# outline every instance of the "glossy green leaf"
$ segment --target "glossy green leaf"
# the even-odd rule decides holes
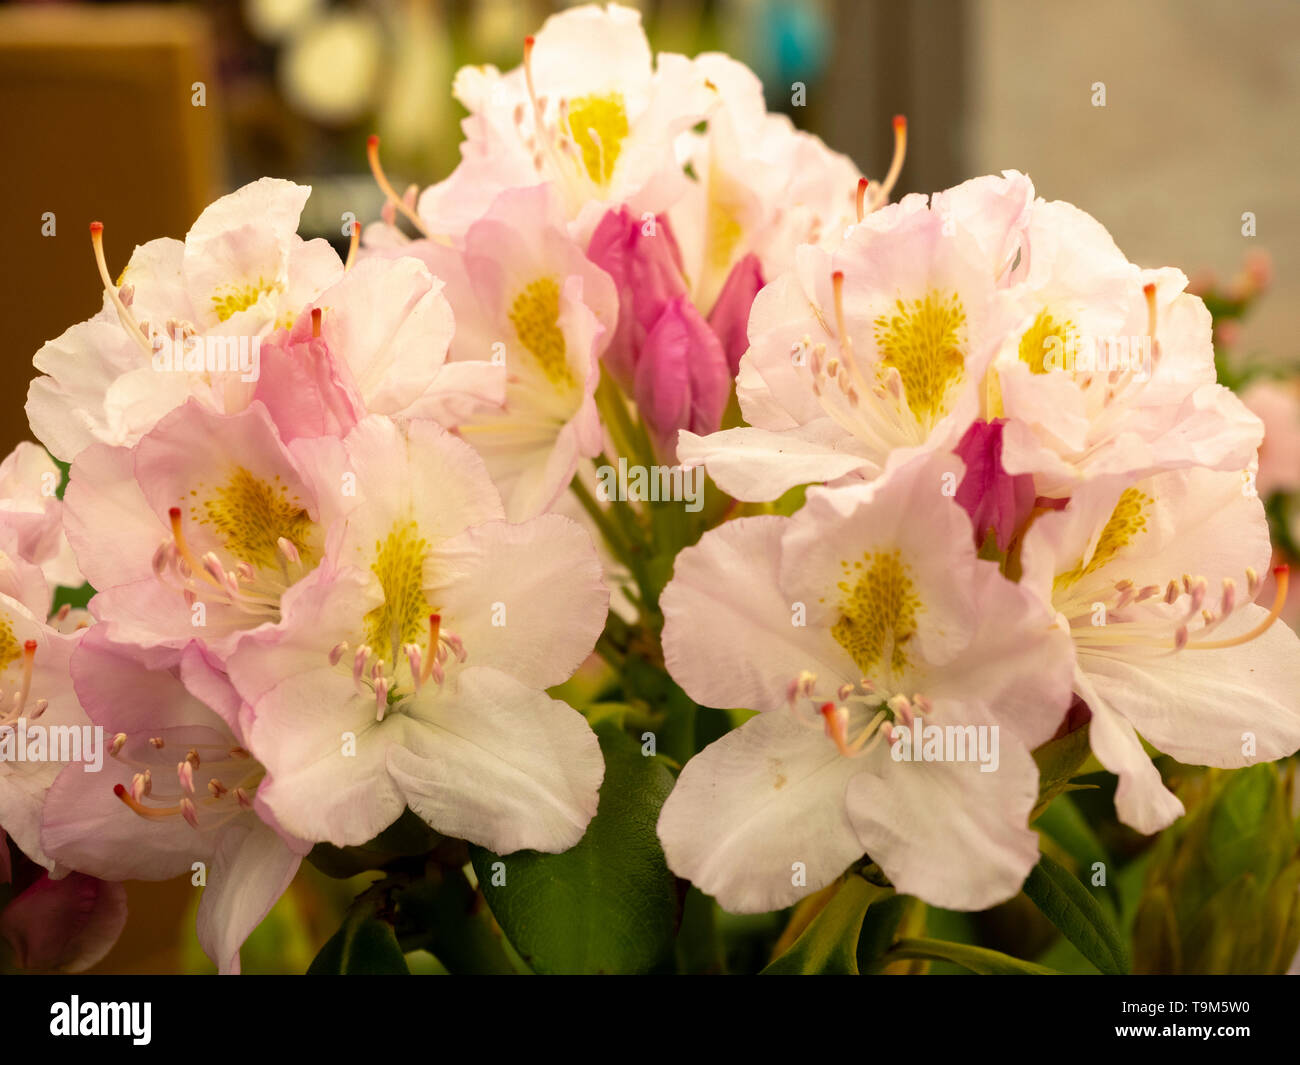
[[[989,949],[963,944],[924,938],[900,939],[884,957],[889,960],[924,959],[950,962],[977,974],[986,975],[1059,975],[1053,970]]]
[[[1109,915],[1076,876],[1044,854],[1026,880],[1024,892],[1061,933],[1091,962],[1104,974],[1126,974],[1131,968],[1128,948]]]
[[[340,928],[323,947],[307,971],[307,975],[378,975],[409,974],[409,969],[392,927],[376,915],[374,904],[364,901],[364,896],[351,909]]]
[[[873,904],[894,895],[893,889],[872,884],[854,872],[845,878],[840,887],[789,948],[763,970],[763,975],[795,975],[799,974],[858,975],[857,947],[865,915]]]
[[[672,775],[657,758],[644,756],[640,745],[608,722],[596,728],[607,767],[597,813],[582,840],[567,852],[556,855],[525,851],[502,857],[480,848],[472,848],[472,861],[484,895],[498,923],[519,955],[538,973],[644,973],[671,958],[678,919],[677,882],[668,869],[655,830],[660,808],[674,784]]]
[[[1039,770],[1039,798],[1030,816],[1031,823],[1043,812],[1055,797],[1069,788],[1071,779],[1080,769],[1088,759],[1090,752],[1088,724],[1062,737],[1048,742],[1035,750],[1033,756]]]

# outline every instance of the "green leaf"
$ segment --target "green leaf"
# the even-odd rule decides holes
[[[408,808],[395,822],[373,839],[362,845],[342,848],[326,843],[316,844],[307,856],[312,865],[328,876],[338,879],[348,879],[367,871],[381,869],[401,858],[422,855],[432,851],[444,843],[445,839]]]
[[[920,938],[900,939],[884,957],[890,961],[916,958],[950,962],[980,975],[1060,975],[1053,970],[989,949],[939,940]]]
[[[762,975],[796,975],[800,974],[855,975],[859,973],[857,958],[858,940],[866,913],[873,904],[894,895],[893,889],[872,884],[855,873],[850,873],[823,908],[789,948],[762,971]]]
[[[517,952],[537,973],[644,973],[672,957],[678,914],[677,882],[668,869],[655,830],[660,809],[672,787],[674,778],[659,759],[642,756],[641,746],[607,721],[595,727],[607,767],[597,812],[581,842],[565,853],[552,855],[523,850],[503,858],[476,846],[470,851],[480,887],[499,925]]]
[[[1039,799],[1030,816],[1031,823],[1043,812],[1055,797],[1067,789],[1071,779],[1088,759],[1090,753],[1089,728],[1086,724],[1062,737],[1048,742],[1035,750],[1033,756],[1039,770]]]
[[[368,975],[409,974],[409,969],[392,927],[376,915],[376,903],[363,895],[352,907],[340,928],[323,947],[307,971],[307,975]]]
[[[1113,975],[1127,973],[1131,967],[1127,947],[1105,910],[1077,878],[1057,862],[1044,854],[1027,879],[1024,888],[1025,893],[1048,919],[1079,951],[1103,973]]]
[[[485,906],[461,869],[443,867],[431,863],[423,877],[394,892],[395,923],[399,941],[406,953],[416,948],[428,951],[452,974],[512,974],[517,971],[508,955],[500,933],[495,928]]]

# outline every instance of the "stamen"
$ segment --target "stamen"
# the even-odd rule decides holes
[[[832,739],[840,753],[848,756],[850,753],[845,732],[845,723],[840,711],[833,702],[828,702],[822,704],[819,710],[825,721],[826,734]]]
[[[347,255],[344,266],[344,272],[347,273],[353,266],[359,244],[359,239],[361,231],[361,223],[358,221],[354,221]]]
[[[858,223],[864,220],[865,212],[865,199],[869,186],[869,180],[865,177],[859,178],[856,194],[856,211]]]
[[[21,687],[16,696],[13,714],[20,717],[30,692],[37,642],[33,640],[28,640],[24,642]]]
[[[418,693],[422,684],[422,655],[420,649],[416,644],[408,643],[403,648],[407,658],[415,689]]]
[[[907,124],[905,116],[900,114],[894,117],[893,124],[895,139],[894,151],[890,167],[873,200],[871,210],[875,211],[886,203],[900,175],[906,153],[907,137]]]
[[[296,545],[286,538],[282,536],[277,539],[277,547],[290,564],[297,565],[301,564],[301,557]]]
[[[354,655],[353,670],[354,687],[360,694],[365,695],[365,690],[362,684],[362,678],[364,667],[371,653],[371,649],[367,645],[361,644]]]
[[[155,820],[161,820],[180,812],[178,807],[147,807],[134,796],[130,794],[121,783],[114,785],[114,795],[139,816]]]
[[[123,301],[108,271],[103,245],[103,223],[95,221],[90,224],[91,239],[97,266],[104,288],[117,312],[120,323],[124,329],[151,359],[154,355],[153,346]]]
[[[1158,316],[1156,298],[1156,284],[1148,283],[1142,287],[1148,310],[1148,335],[1154,342],[1156,334]]]
[[[322,312],[320,307],[313,307],[311,310],[311,327],[313,339],[318,339],[321,334],[321,318]]]
[[[184,536],[182,521],[182,513],[180,507],[170,507],[169,512],[169,518],[175,547],[180,557],[190,568],[191,574],[201,574],[212,584],[224,593],[226,589],[224,579],[218,580],[195,558]]]
[[[441,619],[440,614],[430,614],[429,619],[430,632],[428,648],[421,666],[418,683],[423,684],[433,673],[436,667],[441,674],[441,670],[437,663],[437,654],[439,647],[439,634]],[[440,674],[438,678],[438,683],[443,682]],[[531,37],[527,40],[531,41]]]
[[[1273,570],[1276,584],[1276,589],[1274,603],[1267,617],[1251,631],[1236,637],[1221,640],[1190,643],[1190,649],[1223,649],[1247,643],[1261,636],[1276,621],[1285,605],[1289,584],[1289,566],[1283,564]]]
[[[421,234],[426,237],[430,235],[419,215],[409,207],[403,198],[399,197],[382,169],[379,158],[379,136],[372,134],[367,141],[367,155],[372,174],[388,202],[404,215]]]

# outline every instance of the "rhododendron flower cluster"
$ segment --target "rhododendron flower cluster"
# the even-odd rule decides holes
[[[352,914],[384,925],[375,965],[401,972],[417,947],[457,969],[443,922],[485,922],[490,955],[465,968],[643,971],[665,963],[686,896],[737,914],[796,908],[773,966],[799,971],[801,930],[843,912],[824,903],[852,881],[950,910],[982,910],[1033,891],[1045,811],[1065,809],[1074,777],[1102,786],[1119,822],[1151,836],[1186,812],[1172,766],[1235,769],[1286,758],[1300,748],[1300,642],[1281,620],[1288,573],[1272,569],[1268,521],[1256,488],[1263,424],[1216,376],[1210,313],[1179,271],[1131,264],[1097,221],[1011,171],[890,203],[905,160],[906,122],[895,119],[896,152],[879,181],[766,107],[757,77],[726,55],[652,55],[636,12],[614,5],[568,9],[524,41],[518,68],[465,67],[452,88],[467,110],[460,164],[440,182],[399,195],[371,137],[368,160],[386,202],[380,217],[355,227],[346,257],[296,231],[310,188],[264,177],[207,207],[183,240],[155,239],[125,258],[98,222],[90,231],[103,308],[38,351],[27,406],[32,435],[0,467],[0,875],[21,852],[25,887],[0,914],[0,930],[30,967],[79,968],[99,960],[123,924],[120,882],[194,876],[199,943],[221,972],[239,972],[241,948],[309,860],[329,873],[380,872]],[[407,905],[412,892],[456,889],[487,906]],[[585,902],[591,875],[618,883],[619,900]],[[40,758],[5,754],[40,728],[49,732]],[[33,923],[66,920],[75,930],[60,947]],[[73,609],[64,590],[87,585],[88,605]],[[857,937],[858,920],[820,933]]]

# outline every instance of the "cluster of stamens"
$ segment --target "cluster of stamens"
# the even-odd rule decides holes
[[[136,769],[129,788],[121,784],[114,785],[114,795],[137,815],[148,820],[165,820],[179,815],[195,830],[209,830],[219,827],[240,814],[253,808],[253,798],[264,771],[245,748],[235,745],[200,744],[189,747],[183,759],[176,764],[175,783],[160,784],[156,793],[152,765],[123,754],[128,738],[125,733],[117,733],[108,750],[113,759]],[[202,765],[208,770],[221,769],[232,782],[228,784],[215,774],[209,777],[201,794],[196,787],[195,773]],[[163,736],[153,736],[147,741],[152,750],[161,752],[166,746]],[[200,812],[206,815],[200,825]]]
[[[796,721],[807,728],[822,732],[834,742],[841,755],[851,758],[860,758],[871,752],[883,740],[892,745],[896,740],[895,723],[911,729],[917,714],[931,714],[932,704],[920,693],[909,698],[901,693],[885,698],[879,695],[873,682],[867,678],[837,687],[835,700],[821,700],[815,695],[817,676],[805,671],[787,685],[787,703]]]
[[[209,551],[200,558],[195,556],[185,537],[181,509],[173,506],[169,511],[172,536],[160,543],[153,556],[152,567],[157,578],[180,591],[190,608],[200,599],[232,607],[245,613],[261,616],[278,614],[280,594],[306,572],[298,547],[285,537],[277,538],[277,546],[281,559],[281,571],[278,579],[270,579],[246,561],[240,560],[228,571],[214,552]]]
[[[1230,578],[1223,578],[1217,602],[1210,602],[1210,582],[1204,577],[1185,574],[1178,580],[1170,580],[1163,589],[1158,585],[1137,586],[1127,579],[1116,582],[1111,599],[1099,601],[1106,607],[1105,625],[1091,626],[1087,614],[1073,619],[1072,626],[1076,634],[1093,644],[1121,643],[1165,649],[1171,651],[1224,649],[1245,644],[1259,637],[1276,621],[1285,605],[1289,582],[1289,567],[1282,565],[1274,568],[1275,598],[1269,614],[1248,632],[1224,639],[1204,639],[1239,609],[1254,602],[1263,583],[1259,575],[1252,567],[1246,569],[1246,597],[1239,598],[1237,582]],[[1165,615],[1135,609],[1144,604],[1155,607],[1179,605],[1182,599],[1182,609],[1174,621],[1174,635],[1170,638],[1148,638],[1129,632],[1107,632],[1107,626],[1144,623],[1168,626],[1170,619]]]
[[[373,698],[376,708],[376,720],[382,722],[392,700],[402,698],[400,669],[401,663],[388,663],[367,644],[362,642],[354,650],[346,640],[331,648],[328,658],[332,666],[350,666],[354,688],[361,697]],[[467,653],[460,637],[451,631],[443,629],[440,614],[430,614],[429,619],[429,634],[427,644],[423,649],[417,643],[404,643],[401,649],[412,690],[417,693],[431,680],[439,686],[444,683],[446,664],[451,656],[461,663],[467,659]]]
[[[30,700],[37,641],[28,639],[23,645],[22,670],[19,687],[8,694],[0,692],[0,729],[12,729],[19,719],[25,717],[35,721],[43,714],[48,705],[48,700],[40,698],[32,702],[29,713],[28,706]]]

